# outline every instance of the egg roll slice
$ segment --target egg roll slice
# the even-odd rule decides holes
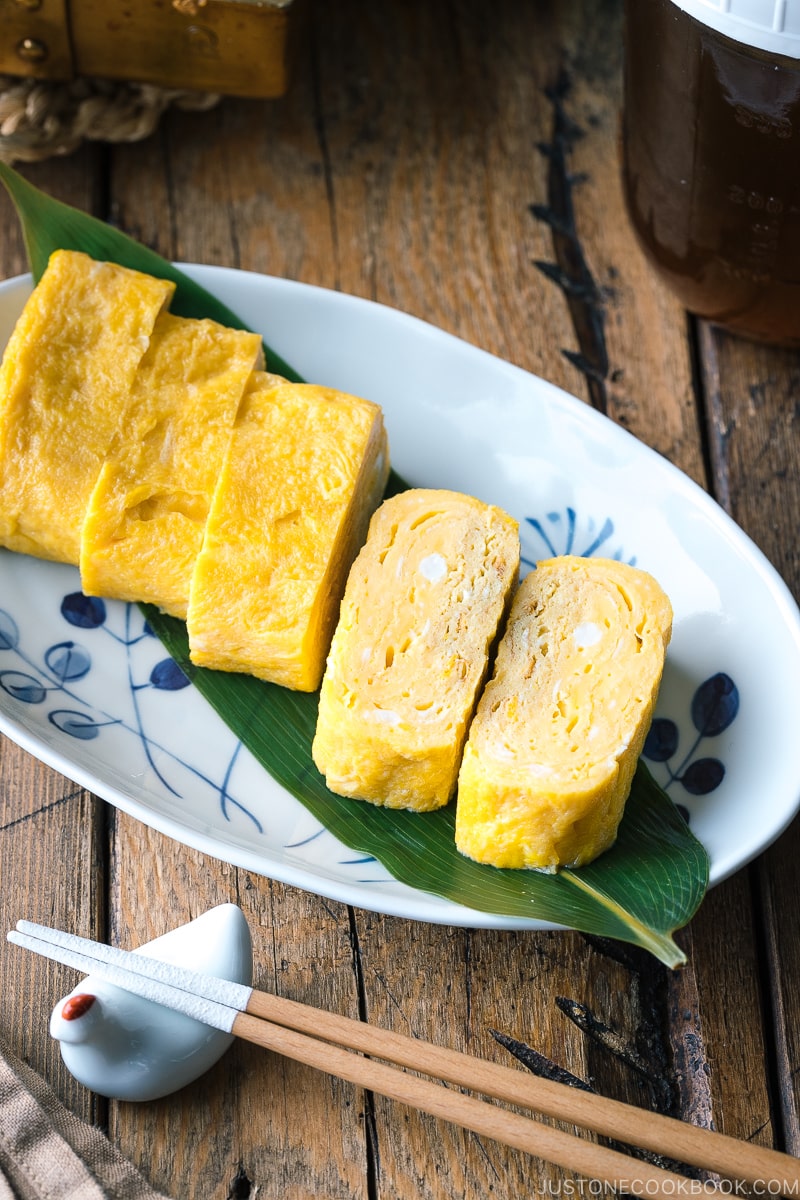
[[[568,556],[542,561],[520,584],[497,655],[493,677],[486,687],[470,730],[459,775],[455,833],[458,850],[472,859],[499,867],[555,869],[588,863],[613,844],[653,712],[671,633],[672,611],[668,598],[651,575],[619,561]]]
[[[263,357],[260,336],[228,328],[209,320],[188,320],[163,312],[156,322],[150,344],[134,380],[129,405],[118,435],[113,441],[92,492],[82,530],[80,563],[82,587],[85,594],[152,603],[173,616],[186,619],[193,566],[201,547],[208,513],[236,414],[250,376]]]
[[[349,567],[366,534],[367,524],[385,489],[389,467],[388,446],[380,408],[373,403],[324,387],[294,384],[257,371],[245,394],[216,490],[192,580],[187,622],[191,659],[197,665],[250,674],[296,690],[313,692],[319,685]]]
[[[173,295],[174,284],[109,263],[96,262],[81,252],[56,250],[16,324],[0,367],[0,544],[11,549],[49,559],[78,564],[80,552],[80,534],[86,508],[112,436],[120,424],[140,362],[147,349],[155,321]]]
[[[465,735],[487,667],[489,653],[519,571],[518,523],[502,510],[459,492],[414,488],[386,500],[372,520],[367,541],[351,570],[321,689],[317,726],[311,754],[331,791],[386,807],[428,811],[446,804],[454,792]]]

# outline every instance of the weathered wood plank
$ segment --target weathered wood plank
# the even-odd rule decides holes
[[[720,497],[731,515],[743,526],[782,576],[795,598],[800,597],[800,560],[796,532],[796,515],[800,507],[800,443],[798,436],[797,388],[800,381],[800,353],[749,344],[704,324],[700,342],[708,403],[709,446]],[[791,1153],[800,1153],[797,1077],[800,1055],[795,1014],[800,967],[793,917],[797,910],[800,875],[798,868],[798,829],[796,824],[756,863],[756,909],[767,973],[762,1001],[767,1024],[771,1028],[770,1051],[774,1056],[774,1116],[779,1137]]]
[[[103,813],[98,801],[63,777],[47,769],[4,739],[0,745],[0,771],[3,775],[0,796],[0,921],[4,934],[22,918],[79,930],[87,936],[101,936],[104,925],[104,848],[101,838]],[[102,1120],[105,1108],[71,1078],[61,1063],[58,1047],[48,1036],[49,1015],[57,1000],[72,989],[76,981],[75,973],[7,944],[4,935],[0,950],[0,977],[3,981],[3,1014],[0,1032],[11,1048],[49,1080],[63,1100],[87,1119]]]
[[[627,222],[620,170],[619,119],[622,103],[622,25],[620,5],[605,5],[601,17],[590,5],[557,6],[558,53],[551,56],[561,64],[560,73],[548,90],[554,130],[562,130],[560,137],[551,136],[548,162],[549,190],[557,186],[570,197],[570,249],[563,248],[564,235],[553,237],[556,253],[567,263],[577,254],[583,262],[582,277],[590,296],[572,297],[571,312],[574,340],[567,352],[585,377],[588,398],[615,421],[682,468],[702,486],[706,482],[693,380],[692,353],[687,316],[649,268]]]
[[[369,10],[346,2],[334,20],[315,9],[294,91],[280,103],[229,101],[202,115],[171,113],[151,141],[108,151],[111,212],[124,228],[171,258],[245,267],[342,289],[413,312],[590,400],[704,484],[703,432],[685,316],[650,274],[625,221],[618,176],[620,3],[463,4],[459,10],[395,1]],[[798,888],[792,835],[764,861],[763,914],[772,964],[774,1011],[760,983],[759,896],[747,871],[712,892],[685,938],[690,965],[675,977],[641,955],[569,934],[458,931],[350,910],[231,868],[169,841],[122,814],[109,814],[110,877],[106,910],[102,812],[89,798],[63,799],[70,786],[13,748],[2,748],[1,912],[13,924],[16,897],[33,897],[35,915],[88,933],[101,933],[106,911],[110,939],[133,946],[225,899],[240,902],[253,928],[258,983],[288,995],[509,1062],[493,1028],[607,1092],[769,1143],[773,1136],[767,1061],[775,1025],[784,1127],[797,1146],[796,1037],[797,948],[788,920]],[[562,1176],[528,1159],[238,1045],[201,1083],[152,1106],[111,1105],[112,1135],[158,1186],[190,1200],[247,1196],[512,1197],[559,1185]],[[734,350],[703,335],[700,344],[715,490],[797,586],[797,553],[790,514],[797,509],[797,440],[779,436],[794,420],[795,359]],[[41,1030],[50,1005],[72,979],[13,957],[0,949],[3,983],[12,982],[11,1041],[53,1078],[77,1112],[102,1115],[102,1108],[65,1075]],[[92,206],[93,156],[81,155],[25,173],[83,207]],[[22,245],[11,235],[1,252],[5,275],[23,269]],[[29,986],[36,995],[35,1021],[21,999]]]
[[[207,1076],[179,1093],[147,1105],[111,1105],[111,1130],[128,1157],[144,1165],[148,1176],[170,1195],[207,1200],[223,1200],[230,1195],[245,1194],[246,1185],[261,1196],[299,1195],[358,1196],[365,1186],[360,1096],[354,1088],[245,1044],[236,1044]],[[233,902],[241,906],[252,932],[256,986],[356,1017],[348,910],[341,906],[252,875],[175,843],[120,813],[115,823],[111,869],[112,938],[126,945],[138,945],[220,903]]]
[[[45,1076],[65,1102],[86,1119],[103,1120],[106,1106],[79,1086],[63,1068],[57,1046],[47,1034],[49,1016],[54,1003],[74,986],[75,973],[8,945],[3,934],[21,918],[38,920],[94,936],[103,936],[105,928],[105,885],[104,806],[70,781],[41,764],[7,740],[0,737],[0,930],[0,975],[4,1002],[0,1033],[15,1052]],[[50,163],[25,169],[32,182],[72,204],[92,210],[94,202],[93,186],[97,176],[96,155],[84,150],[67,163],[57,165]],[[26,272],[27,261],[17,218],[4,190],[0,196],[0,224],[4,232],[0,245],[0,278],[7,278]]]

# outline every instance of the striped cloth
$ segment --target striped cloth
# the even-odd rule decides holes
[[[83,1122],[62,1106],[44,1080],[12,1054],[0,1039],[0,1200],[168,1200],[163,1195],[153,1191],[136,1169],[124,1159],[99,1130]]]

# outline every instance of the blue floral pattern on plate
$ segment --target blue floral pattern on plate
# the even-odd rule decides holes
[[[162,657],[152,664],[152,655],[138,653],[145,644],[149,650],[157,640],[136,605],[111,603],[75,591],[63,596],[59,614],[67,625],[85,632],[99,632],[124,650],[127,688],[131,702],[132,723],[119,715],[97,709],[79,690],[79,683],[88,676],[93,665],[92,652],[84,643],[70,639],[50,644],[39,663],[21,645],[18,623],[10,612],[0,609],[0,651],[11,655],[16,665],[0,670],[0,688],[16,702],[26,705],[48,704],[47,720],[57,729],[75,739],[87,742],[98,737],[103,729],[114,726],[124,729],[139,743],[144,758],[164,791],[180,797],[179,785],[170,778],[170,762],[191,777],[193,785],[202,784],[218,796],[221,815],[228,821],[234,809],[246,816],[259,833],[264,832],[260,819],[229,791],[230,777],[241,746],[238,742],[224,766],[222,779],[212,779],[190,762],[176,755],[149,729],[141,698],[146,689],[176,693],[192,685],[172,658]]]
[[[564,511],[549,511],[544,517],[526,517],[521,525],[520,534],[522,549],[521,561],[523,569],[533,567],[538,559],[563,555],[574,555],[584,557],[598,556],[625,562],[635,566],[636,557],[626,557],[621,547],[615,543],[615,529],[613,521],[608,517],[599,524],[590,518],[584,522],[579,522],[575,509],[568,506]]]
[[[696,735],[675,766],[670,763],[677,756],[680,744],[680,732],[677,723],[672,719],[657,715],[652,722],[643,751],[643,756],[651,762],[665,764],[667,776],[661,783],[667,791],[677,782],[691,796],[704,796],[718,788],[725,777],[725,766],[719,757],[708,755],[694,757],[703,740],[718,737],[728,729],[738,714],[740,703],[739,692],[733,680],[725,672],[718,672],[699,685],[692,698],[690,708],[691,721]]]

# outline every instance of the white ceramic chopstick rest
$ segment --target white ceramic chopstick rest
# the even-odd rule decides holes
[[[92,974],[56,1004],[50,1019],[50,1033],[59,1041],[62,1057],[70,1073],[93,1092],[112,1098],[137,1101],[152,1100],[178,1090],[207,1071],[234,1041],[233,1036],[131,993]],[[226,903],[139,948],[151,958],[248,985],[252,982],[252,947],[248,925],[239,907]]]

